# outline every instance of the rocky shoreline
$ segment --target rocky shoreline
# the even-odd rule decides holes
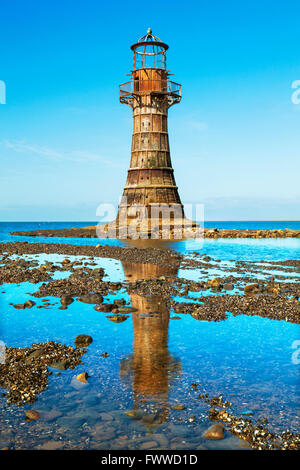
[[[40,309],[51,309],[54,305],[61,310],[72,309],[73,302],[88,304],[85,308],[96,310],[117,328],[132,315],[134,322],[144,316],[144,321],[161,320],[163,310],[166,319],[181,321],[186,314],[199,321],[212,322],[226,321],[229,315],[254,315],[274,320],[300,324],[300,307],[299,260],[273,261],[249,261],[241,260],[223,263],[220,259],[196,251],[183,256],[169,249],[76,245],[67,244],[18,242],[0,244],[0,283],[4,294],[8,284],[33,283],[32,291],[18,299],[18,303],[10,303],[21,315],[28,313],[39,316]],[[13,405],[25,405],[34,402],[48,387],[49,376],[53,373],[61,374],[82,364],[81,360],[93,338],[80,335],[74,341],[76,347],[64,345],[53,341],[38,343],[26,348],[6,347],[6,363],[0,366],[0,385],[5,391],[6,407],[11,410]],[[196,398],[208,405],[207,413],[212,425],[203,433],[199,417],[187,415],[187,422],[181,426],[189,426],[198,420],[200,440],[226,439],[229,433],[244,441],[247,448],[260,449],[298,449],[300,439],[299,434],[288,431],[273,432],[261,421],[229,411],[231,404],[215,397],[200,394]],[[110,258],[121,261],[125,277],[121,282],[111,282],[106,276],[106,268],[99,267],[99,258]],[[134,410],[120,413],[139,423],[149,425],[153,415],[139,413]],[[173,419],[183,420],[186,407],[184,399],[182,404],[169,404],[167,410],[169,416],[176,410],[177,416]],[[37,410],[27,410],[26,421],[33,423],[44,423],[38,407]],[[183,272],[190,269],[198,269],[197,281],[183,278]],[[139,445],[149,448],[157,446],[155,438],[148,438]],[[88,368],[74,379],[85,384],[88,380]],[[177,437],[172,436],[168,445],[175,449],[180,445]],[[113,440],[120,424],[116,417],[114,431],[109,434]],[[121,448],[130,447],[131,441],[128,437],[120,444]],[[66,276],[59,280],[55,275],[57,271],[64,271]],[[204,390],[200,385],[192,384],[193,391]],[[29,255],[43,254],[42,262],[37,258]],[[99,355],[105,357],[112,355],[110,351]],[[64,255],[58,258],[51,258],[52,254]],[[93,429],[88,437],[93,443]],[[179,268],[184,268],[179,278]],[[111,296],[110,300],[104,300],[107,295]],[[69,313],[61,312],[62,316]]]
[[[204,228],[204,238],[210,238],[214,239],[219,238],[293,238],[300,238],[300,231],[298,230],[287,229],[283,230],[266,230],[220,229],[214,229]],[[60,237],[83,238],[97,238],[96,227],[90,227],[86,228],[55,229],[25,231],[16,231],[11,233],[11,235],[18,236],[47,237]]]
[[[38,254],[42,253],[49,254],[58,254],[78,256],[83,256],[107,258],[111,258],[119,260],[145,264],[145,263],[158,264],[177,264],[182,258],[181,254],[176,253],[172,250],[155,248],[144,248],[142,249],[133,247],[127,248],[114,246],[98,245],[94,246],[90,245],[81,245],[42,243],[36,243],[20,242],[16,243],[10,242],[8,243],[0,243],[0,254],[5,254],[9,255],[16,254]]]
[[[38,395],[48,387],[48,378],[52,373],[49,369],[49,367],[62,370],[70,369],[74,369],[77,365],[82,364],[81,359],[82,355],[87,351],[83,348],[75,348],[71,346],[66,346],[53,341],[45,343],[32,344],[32,347],[22,348],[7,347],[5,353],[5,364],[0,364],[0,386],[8,390],[6,394],[7,403],[15,403],[21,405],[35,401]]]
[[[299,279],[296,275],[299,271],[299,262],[295,260],[272,264],[263,261],[252,263],[240,260],[230,267],[221,267],[221,261],[196,253],[189,257],[178,254],[169,249],[137,248],[126,248],[103,246],[83,246],[62,244],[30,243],[0,243],[0,255],[2,252],[2,261],[0,265],[0,283],[18,283],[28,281],[34,284],[42,282],[38,290],[30,294],[37,298],[51,296],[60,299],[63,310],[75,299],[96,305],[97,311],[120,313],[118,306],[102,304],[103,296],[110,294],[114,295],[120,291],[145,297],[157,296],[163,298],[166,305],[177,314],[188,314],[197,320],[216,321],[225,320],[230,312],[234,316],[242,314],[251,316],[256,315],[267,318],[295,323],[300,323],[300,288]],[[125,264],[129,262],[136,266],[140,266],[140,278],[133,279],[129,276],[125,282],[110,282],[106,280],[104,269],[96,268],[95,258],[115,258]],[[37,260],[21,259],[20,255],[39,253],[67,255],[58,263],[47,262],[39,267]],[[190,281],[174,275],[180,267],[186,269],[198,269],[203,273],[201,282]],[[229,275],[210,279],[206,274],[210,268],[226,270]],[[53,274],[57,271],[69,271],[69,276],[60,280],[53,279]],[[88,258],[73,261],[69,259],[68,255],[82,255]],[[143,273],[147,274],[147,266],[153,266],[152,270],[153,276],[144,278]],[[270,269],[278,269],[277,279],[268,274]],[[28,308],[28,301],[23,304],[16,305],[15,308]],[[176,302],[173,297],[181,297],[187,301]],[[285,272],[289,274],[289,282],[286,282]],[[17,259],[9,256],[18,254]],[[46,308],[45,304],[36,308]],[[165,273],[164,277],[158,274]],[[265,279],[260,279],[263,274]],[[209,295],[204,291],[210,291]],[[197,297],[192,293],[198,293]]]

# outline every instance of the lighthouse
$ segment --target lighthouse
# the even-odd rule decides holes
[[[150,28],[147,33],[131,46],[133,54],[133,68],[130,74],[131,80],[120,85],[119,90],[120,102],[130,107],[133,114],[133,129],[130,164],[122,197],[119,204],[117,220],[113,223],[107,224],[106,228],[110,228],[114,225],[119,231],[118,238],[137,238],[129,235],[138,235],[142,238],[182,238],[184,229],[197,226],[185,218],[183,208],[176,183],[170,155],[168,128],[168,109],[181,101],[181,85],[169,79],[169,72],[167,68],[167,51],[169,46],[153,35]]]

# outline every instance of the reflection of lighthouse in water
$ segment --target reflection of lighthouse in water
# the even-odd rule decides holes
[[[167,411],[168,390],[171,383],[181,372],[181,362],[170,355],[168,347],[169,309],[161,296],[144,297],[134,292],[131,296],[131,304],[139,311],[132,314],[134,331],[133,354],[122,360],[120,373],[123,380],[130,383],[134,394],[134,409],[139,408],[139,402],[154,402],[157,407],[161,408],[166,418]],[[163,275],[177,275],[178,267],[173,268],[148,264],[137,264],[129,262],[122,262],[125,275],[128,280],[146,279],[157,278]],[[150,316],[142,316],[145,314]]]

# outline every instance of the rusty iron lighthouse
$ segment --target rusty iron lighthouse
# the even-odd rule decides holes
[[[130,47],[133,52],[133,69],[130,74],[132,79],[126,83],[120,85],[120,102],[129,106],[133,112],[133,129],[130,165],[124,190],[119,206],[118,216],[114,224],[120,229],[131,224],[139,224],[139,232],[148,238],[147,234],[152,234],[152,238],[166,238],[161,235],[165,228],[171,232],[169,238],[174,238],[174,232],[181,227],[186,220],[175,180],[170,155],[168,131],[168,109],[181,101],[181,85],[172,81],[168,80],[169,74],[166,64],[166,52],[169,46],[153,35],[150,27],[145,35]],[[181,238],[180,234],[175,238]]]

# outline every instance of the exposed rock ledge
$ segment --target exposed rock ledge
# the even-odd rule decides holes
[[[258,230],[216,229],[218,228],[212,229],[206,228],[204,231],[204,237],[207,238],[300,238],[300,231],[298,230],[287,229],[283,230]],[[40,237],[60,237],[83,238],[97,238],[96,231],[96,227],[84,227],[82,228],[78,228],[45,230],[23,231],[17,231],[12,233],[10,235]]]

